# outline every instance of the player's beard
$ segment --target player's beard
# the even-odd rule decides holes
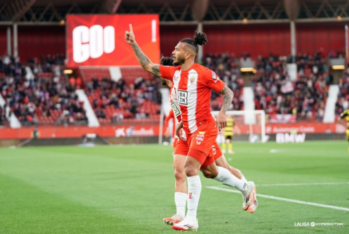
[[[178,58],[177,61],[175,61],[173,62],[174,66],[179,66],[185,63],[185,58]]]

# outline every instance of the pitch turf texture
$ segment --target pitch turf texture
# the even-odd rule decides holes
[[[89,148],[77,147],[32,147],[12,149],[0,147],[0,233],[126,233],[174,233],[171,227],[162,223],[162,218],[174,215],[174,180],[172,164],[171,147],[154,145],[126,145],[122,146],[101,146]],[[255,214],[251,214],[242,210],[242,199],[240,194],[206,188],[210,186],[220,189],[229,188],[221,185],[216,181],[202,178],[203,188],[198,212],[199,226],[199,233],[349,233],[349,159],[346,142],[327,142],[309,142],[302,144],[277,144],[273,143],[261,144],[235,143],[234,148],[236,152],[229,162],[243,172],[247,179],[256,181],[258,193],[265,195],[332,206],[322,207],[279,200],[269,197],[259,197],[259,207]],[[343,223],[341,226],[321,226],[317,223]],[[298,225],[310,225],[311,221],[316,223],[315,227]]]

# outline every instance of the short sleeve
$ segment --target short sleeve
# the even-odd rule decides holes
[[[174,74],[176,70],[176,67],[170,66],[164,66],[160,65],[159,68],[161,76],[163,79],[167,79],[172,81],[173,79]]]
[[[216,73],[208,69],[205,69],[205,72],[203,73],[206,86],[207,86],[217,92],[219,92],[225,87],[225,83],[221,80],[219,78],[216,74]]]

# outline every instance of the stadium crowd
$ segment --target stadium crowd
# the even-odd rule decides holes
[[[255,60],[255,64],[257,72],[255,77],[251,83],[255,96],[255,108],[265,110],[267,114],[271,115],[280,114],[288,114],[295,115],[298,120],[316,119],[320,121],[323,119],[328,88],[328,85],[332,83],[332,79],[327,73],[328,69],[326,64],[324,55],[320,52],[318,52],[312,56],[308,54],[299,54],[296,58],[288,57],[282,57],[272,54],[267,57],[260,56]],[[233,109],[242,111],[243,107],[242,93],[244,80],[240,77],[239,65],[242,60],[251,59],[248,54],[242,57],[238,57],[233,54],[225,53],[218,55],[207,54],[203,65],[215,71],[220,77],[234,92]],[[287,73],[287,64],[294,58],[297,65],[297,79],[292,82]],[[218,95],[213,93],[213,109],[218,110],[219,106],[214,104]],[[342,57],[344,54],[331,52],[328,57]]]
[[[119,122],[124,119],[145,119],[154,117],[160,113],[161,95],[159,91],[160,81],[156,77],[151,80],[146,80],[141,77],[137,78],[134,82],[128,82],[122,78],[116,82],[106,77],[100,80],[93,78],[92,81],[86,83],[85,91],[88,97],[98,119],[103,122],[110,123],[110,122],[115,123]]]
[[[102,122],[109,123],[117,123],[125,119],[157,119],[160,112],[161,96],[159,91],[160,80],[156,78],[149,80],[140,77],[131,82],[122,78],[114,82],[109,76],[101,79],[94,78],[83,85],[75,80],[69,79],[61,74],[64,67],[64,55],[48,55],[39,59],[35,58],[28,60],[25,66],[15,59],[4,55],[0,60],[0,91],[7,104],[23,125],[44,124],[70,125],[75,124],[79,125],[88,123],[83,105],[78,99],[75,93],[76,88],[84,87],[86,93],[98,119]],[[254,104],[256,109],[263,109],[270,115],[287,114],[296,116],[297,120],[304,120],[315,119],[321,121],[323,118],[327,96],[328,86],[332,82],[332,78],[327,74],[328,68],[325,61],[325,56],[319,51],[312,56],[308,54],[300,54],[295,58],[283,57],[273,54],[266,57],[259,56],[255,59],[256,75],[251,83],[255,96]],[[203,60],[203,65],[215,71],[218,76],[234,91],[233,110],[244,110],[243,95],[244,80],[240,75],[239,67],[242,60],[250,59],[249,53],[239,57],[230,52],[220,54],[207,54]],[[335,110],[337,115],[349,106],[349,78],[348,73],[346,77],[340,81],[340,92]],[[293,82],[287,74],[287,64],[293,58],[297,64],[297,79]],[[219,110],[222,100],[222,95],[212,92],[212,110]],[[6,123],[4,106],[0,110],[0,126]],[[330,52],[329,57],[343,57],[341,53]]]
[[[11,108],[13,114],[15,114],[22,125],[27,126],[41,124],[57,124],[61,125],[78,124],[87,124],[87,119],[84,110],[75,93],[75,87],[71,85],[65,77],[61,76],[62,64],[65,58],[61,56],[48,56],[39,59],[32,59],[27,62],[25,66],[15,59],[4,55],[0,61],[0,89],[2,97],[6,100],[7,105]]]

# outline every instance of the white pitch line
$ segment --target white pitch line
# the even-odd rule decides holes
[[[349,182],[321,182],[317,183],[290,183],[274,184],[258,184],[255,186],[267,186],[265,187],[272,186],[299,186],[316,185],[332,185],[345,184],[349,184]]]
[[[347,211],[349,212],[349,208],[344,207],[340,207],[322,204],[310,202],[303,201],[278,197],[260,194],[257,194],[257,197],[261,197],[270,199],[284,201],[294,203],[302,204],[307,205],[320,207],[338,210],[342,210]],[[213,186],[207,186],[207,188],[217,190],[234,193],[237,193],[242,194],[238,191],[229,189],[221,188]]]

